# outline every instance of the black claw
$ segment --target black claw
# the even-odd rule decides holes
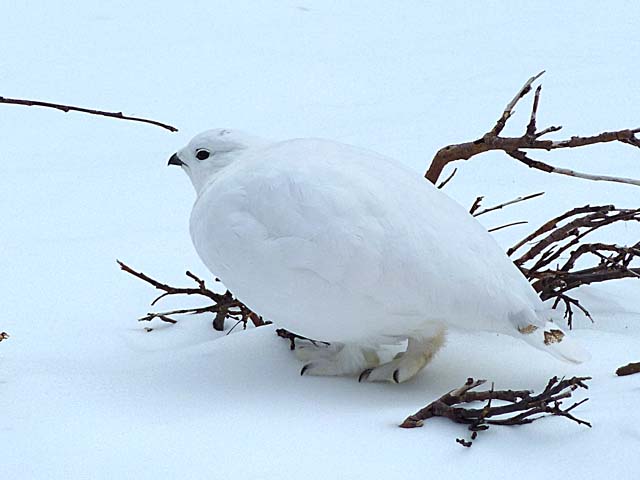
[[[369,368],[371,369],[367,369],[363,370],[358,379],[358,381],[359,383],[368,378],[373,369]]]
[[[310,368],[311,364],[307,364],[303,366],[300,372],[300,375],[303,376],[306,371]]]
[[[396,383],[400,383],[399,378],[399,371],[397,368],[393,373],[393,379]]]

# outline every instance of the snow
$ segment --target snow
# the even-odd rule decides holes
[[[591,362],[570,367],[512,340],[485,334],[454,337],[416,381],[401,385],[359,384],[352,379],[299,377],[300,365],[270,327],[222,336],[211,329],[209,318],[191,318],[147,332],[134,320],[147,311],[152,289],[118,270],[116,258],[167,282],[186,285],[185,268],[206,276],[188,237],[188,217],[194,193],[185,176],[165,166],[168,157],[197,132],[217,126],[235,126],[271,139],[319,136],[366,147],[399,159],[422,173],[434,151],[449,143],[471,140],[491,127],[505,104],[528,77],[546,68],[538,125],[564,124],[555,138],[637,126],[638,18],[640,6],[630,2],[537,2],[533,4],[453,1],[437,6],[427,2],[227,1],[223,2],[16,2],[0,20],[0,41],[3,46],[0,95],[56,101],[146,116],[179,126],[177,135],[146,124],[0,104],[3,160],[0,164],[1,329],[12,336],[0,345],[0,441],[3,479],[157,478],[501,478],[637,478],[640,468],[637,411],[640,377],[615,378],[615,367],[640,359],[640,300],[633,279],[583,289],[581,296],[596,318],[595,326],[580,318],[573,334],[592,351]],[[463,427],[435,418],[416,431],[396,428],[403,418],[471,376],[493,380],[498,388],[543,388],[550,375],[593,375],[588,401],[575,412],[595,425],[591,430],[554,417],[520,428],[493,428],[481,434],[470,450],[453,441],[468,434]],[[638,187],[588,182],[531,171],[501,154],[487,154],[464,163],[446,191],[465,206],[482,193],[486,206],[540,190],[547,195],[479,218],[487,227],[526,218],[531,223],[495,233],[505,248],[546,219],[575,205],[605,203],[637,207]],[[535,157],[561,166],[592,173],[640,178],[637,149],[613,144]],[[638,240],[638,225],[623,225],[604,235],[620,244]],[[527,122],[528,104],[522,103],[504,133],[517,135]]]

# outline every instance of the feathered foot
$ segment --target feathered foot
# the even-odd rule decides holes
[[[300,360],[307,362],[300,371],[301,375],[336,376],[355,376],[364,369],[373,367],[379,364],[380,362],[375,350],[354,344],[347,344],[333,343],[329,346],[323,345],[302,345],[296,348],[295,353]]]
[[[416,338],[410,337],[408,340],[407,350],[396,355],[394,359],[388,362],[374,368],[369,368],[362,371],[359,377],[359,381],[402,383],[412,378],[420,372],[431,360],[437,351],[444,345],[445,333],[443,329],[438,335],[428,338]]]

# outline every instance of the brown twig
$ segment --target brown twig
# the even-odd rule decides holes
[[[545,72],[544,70],[539,73],[529,78],[517,94],[507,105],[504,110],[502,115],[490,133],[496,136],[500,134],[506,125],[506,123],[513,114],[513,109],[519,101],[531,91],[533,82],[543,75]]]
[[[454,168],[451,174],[443,181],[436,187],[439,189],[441,189],[445,187],[453,178],[454,177],[458,170],[457,168]]]
[[[541,94],[542,85],[538,85],[535,92],[534,98],[534,102],[532,107],[532,111],[530,117],[530,121],[527,126],[525,135],[531,138],[535,138],[537,128],[536,127],[536,119],[539,102],[540,92]]]
[[[568,295],[567,292],[583,285],[623,278],[640,278],[640,268],[633,268],[630,263],[640,256],[640,242],[629,247],[602,243],[583,243],[584,237],[599,229],[615,223],[632,221],[640,223],[640,209],[619,209],[612,205],[594,206],[589,205],[572,209],[547,222],[507,251],[509,257],[526,245],[532,245],[513,262],[531,282],[533,287],[543,300],[554,299],[553,309],[561,302],[565,305],[565,316],[569,327],[573,326],[573,307],[577,308],[593,321],[589,311],[576,299]],[[590,256],[598,261],[595,265],[585,268],[576,268],[577,263]],[[563,256],[567,259],[561,264],[556,264]]]
[[[310,338],[299,335],[282,328],[276,330],[277,337],[283,338],[289,340],[290,344],[290,350],[296,350],[296,340],[307,341],[311,343],[315,346],[319,346],[321,345],[328,346],[331,344],[328,342],[315,340]]]
[[[552,166],[543,162],[531,159],[521,150],[506,151],[506,153],[513,158],[523,163],[529,167],[534,168],[549,173],[555,173],[568,176],[596,181],[603,181],[628,184],[640,186],[640,180],[633,179],[631,178],[589,174],[568,169]]]
[[[579,301],[579,300],[569,296],[564,293],[559,293],[555,298],[552,308],[556,309],[560,301],[564,302],[565,307],[564,318],[567,322],[568,327],[571,329],[573,326],[573,314],[574,316],[572,305],[576,307],[594,324],[593,318],[590,313]]]
[[[494,206],[473,212],[471,212],[474,217],[480,216],[489,212],[494,211],[513,204],[529,200],[544,195],[544,191],[528,195],[519,197],[514,199]]]
[[[474,201],[471,207],[470,208],[469,213],[472,215],[480,208],[482,200],[484,199],[484,196],[478,196]]]
[[[488,151],[499,150],[503,151],[530,167],[546,172],[567,175],[585,179],[607,181],[636,185],[640,185],[640,181],[635,179],[588,174],[552,166],[529,158],[522,150],[552,150],[566,148],[573,148],[596,144],[616,141],[640,148],[640,140],[635,135],[640,132],[640,128],[619,130],[586,137],[574,136],[568,139],[556,141],[540,139],[545,135],[558,131],[563,127],[553,126],[538,131],[536,125],[536,119],[541,90],[540,85],[536,90],[529,122],[523,135],[519,137],[503,137],[499,135],[513,114],[513,110],[517,103],[531,91],[533,82],[545,72],[541,72],[529,79],[512,100],[508,103],[496,124],[490,131],[475,141],[449,145],[439,150],[434,157],[424,177],[436,184],[445,166],[454,161],[461,160],[467,160],[474,156]]]
[[[633,374],[640,373],[640,362],[636,362],[634,363],[630,363],[624,366],[620,367],[616,370],[616,374],[619,376],[624,376]]]
[[[513,226],[529,223],[526,221],[515,221],[517,222],[512,222],[502,225],[495,227],[489,228],[487,231],[491,233],[499,230]]]
[[[566,408],[562,408],[562,401],[570,397],[577,388],[589,389],[585,382],[591,379],[590,377],[574,377],[570,379],[560,379],[553,377],[542,392],[534,396],[530,390],[496,390],[492,389],[485,391],[470,391],[487,382],[483,380],[476,380],[469,378],[462,387],[452,390],[404,420],[399,427],[406,428],[422,427],[425,420],[437,416],[447,418],[457,423],[467,424],[470,430],[476,434],[471,436],[474,440],[478,431],[487,430],[491,424],[506,426],[527,424],[549,415],[565,417],[579,424],[591,427],[590,423],[575,417],[570,412],[587,400],[587,398]],[[486,405],[482,408],[465,408],[458,405],[486,400]],[[470,446],[471,442],[455,440],[465,446]],[[493,400],[503,402],[496,406],[492,405]]]
[[[73,111],[125,120],[133,121],[155,125],[175,133],[179,130],[175,127],[155,120],[125,115],[121,112],[115,112],[105,111],[54,103],[34,100],[10,98],[0,96],[0,103],[28,106],[35,106],[56,109],[65,112]]]
[[[172,317],[175,315],[211,313],[215,314],[213,322],[213,328],[219,331],[224,330],[225,319],[232,319],[243,323],[246,329],[247,322],[251,321],[255,327],[267,324],[264,320],[231,294],[228,290],[223,294],[216,293],[208,289],[204,281],[189,271],[185,272],[187,276],[196,282],[198,288],[186,288],[174,287],[158,281],[141,272],[136,271],[122,262],[118,260],[118,264],[122,270],[138,278],[164,292],[150,303],[154,305],[162,298],[173,295],[196,295],[203,296],[210,300],[212,304],[201,307],[173,310],[162,312],[150,312],[138,321],[151,321],[156,319],[173,324],[179,321]]]

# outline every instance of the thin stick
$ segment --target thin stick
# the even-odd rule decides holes
[[[531,91],[531,84],[546,72],[544,70],[528,79],[520,90],[512,100],[507,105],[504,110],[502,115],[490,133],[497,136],[504,128],[508,120],[513,114],[513,109],[518,102]]]
[[[531,168],[537,169],[549,173],[554,173],[595,181],[603,181],[640,186],[640,180],[630,178],[601,175],[596,175],[579,172],[574,170],[557,167],[552,166],[543,162],[531,159],[523,152],[519,150],[514,151],[507,151],[506,153],[513,158],[518,160]]]
[[[522,136],[518,137],[503,137],[499,135],[513,114],[513,109],[518,102],[532,90],[532,83],[540,77],[541,73],[530,78],[507,105],[493,128],[481,137],[473,141],[449,145],[442,148],[435,154],[425,174],[426,179],[436,184],[444,168],[451,162],[459,160],[467,160],[475,156],[488,151],[500,150],[510,154],[520,150],[538,149],[547,151],[564,148],[572,148],[617,141],[640,148],[640,139],[635,136],[640,132],[640,128],[606,132],[591,136],[573,136],[567,139],[557,141],[540,139],[546,134],[560,130],[562,126],[551,126],[537,132],[536,118],[540,100],[541,90],[540,85],[536,90],[529,122]],[[515,158],[528,164],[533,168],[537,168],[548,173],[555,173],[573,176],[579,178],[591,180],[609,181],[634,185],[638,185],[640,181],[627,178],[585,174],[571,170],[555,167],[529,159]]]
[[[607,212],[615,208],[613,205],[595,206],[586,205],[586,206],[575,208],[563,214],[548,221],[535,231],[523,239],[507,251],[507,255],[510,256],[527,243],[532,241],[539,236],[556,228],[558,224],[565,219],[585,213],[599,212],[602,211]]]
[[[480,208],[482,200],[484,199],[484,196],[478,196],[473,203],[469,211],[470,214],[472,215]]]
[[[541,94],[542,85],[539,85],[536,89],[534,96],[534,100],[529,124],[527,125],[526,132],[526,136],[531,137],[535,137],[536,131],[536,119],[539,102],[540,92]]]
[[[475,212],[473,215],[475,217],[482,215],[495,210],[501,209],[506,206],[521,202],[538,197],[544,195],[545,191],[532,194],[528,195],[519,197],[515,199],[505,202],[501,204],[484,209]]]
[[[289,340],[290,344],[290,350],[296,350],[295,340],[307,341],[311,343],[316,347],[323,346],[328,346],[331,344],[328,342],[316,340],[296,334],[285,329],[281,328],[276,330],[277,337],[283,338]]]
[[[223,294],[216,293],[208,289],[204,281],[189,271],[185,272],[187,276],[197,283],[198,288],[184,288],[174,287],[158,281],[141,272],[136,271],[122,262],[118,260],[118,264],[122,270],[138,278],[164,292],[153,301],[152,305],[168,295],[201,295],[211,300],[212,304],[200,307],[174,310],[156,313],[152,311],[138,321],[150,321],[156,318],[169,323],[178,323],[171,315],[214,313],[213,328],[219,331],[224,330],[224,323],[227,318],[239,320],[245,324],[250,320],[256,327],[271,323],[264,320],[236,298],[228,290]]]
[[[509,227],[529,223],[526,221],[518,221],[510,223],[488,229],[488,232],[494,232]]]
[[[458,169],[456,168],[454,168],[454,169],[450,175],[442,182],[436,187],[439,189],[441,189],[445,187],[451,180],[455,175],[456,174]]]
[[[10,98],[0,96],[0,103],[28,106],[34,106],[50,108],[60,110],[64,112],[75,111],[89,114],[102,116],[150,124],[158,126],[172,132],[177,132],[178,128],[155,120],[125,115],[121,112],[114,112],[98,110],[81,107],[34,100]]]

